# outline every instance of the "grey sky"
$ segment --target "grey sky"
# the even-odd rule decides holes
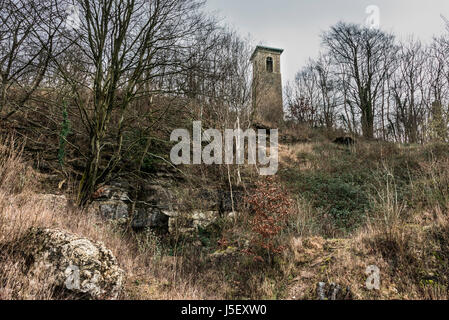
[[[302,0],[207,0],[206,6],[208,11],[216,13],[243,35],[250,34],[256,44],[262,44],[285,49],[282,60],[283,83],[294,78],[295,74],[305,63],[309,57],[316,57],[320,49],[320,33],[339,21],[358,23],[364,23],[368,15],[365,12],[367,5],[377,5],[380,10],[380,19],[381,29],[394,33],[400,38],[406,38],[411,35],[425,42],[431,41],[433,35],[441,35],[444,31],[444,24],[439,14],[442,14],[449,18],[449,0],[443,0]]]

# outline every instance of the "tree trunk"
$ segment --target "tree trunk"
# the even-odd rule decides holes
[[[362,132],[364,137],[368,139],[373,139],[374,137],[374,120],[373,109],[371,105],[368,101],[363,101],[361,106],[362,112],[362,116],[361,120],[362,124]]]
[[[1,114],[3,110],[5,105],[6,105],[6,83],[2,83],[4,84],[1,84],[0,95],[0,114]]]
[[[91,138],[90,152],[90,156],[86,164],[85,170],[79,186],[78,199],[78,205],[82,207],[86,205],[89,201],[92,195],[95,191],[97,180],[98,170],[101,158],[100,147],[100,140],[96,133]]]

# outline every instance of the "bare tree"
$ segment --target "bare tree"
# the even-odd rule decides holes
[[[4,120],[20,109],[28,101],[44,79],[52,56],[57,32],[63,22],[55,12],[56,2],[51,0],[0,0],[0,7],[0,114]]]
[[[66,11],[69,5],[75,5],[79,12],[79,25],[66,35],[73,42],[74,50],[83,62],[84,67],[78,71],[78,77],[74,80],[66,63],[58,62],[59,72],[72,87],[83,87],[83,92],[77,89],[73,92],[79,111],[79,116],[89,135],[89,151],[83,176],[81,180],[78,196],[79,204],[83,205],[88,201],[96,185],[107,180],[121,161],[124,144],[124,133],[127,115],[134,102],[141,97],[151,95],[154,89],[160,92],[165,88],[151,85],[163,77],[179,73],[188,59],[188,51],[192,38],[198,30],[205,28],[208,22],[199,12],[202,2],[194,0],[127,0],[123,1],[113,0],[77,0],[64,3],[65,7],[61,6],[61,10]],[[108,147],[112,153],[105,160],[104,153]],[[82,95],[87,92],[91,99],[82,99]],[[86,83],[78,84],[79,79],[83,79]]]
[[[341,94],[338,83],[338,79],[335,75],[334,67],[328,55],[321,54],[317,60],[310,60],[308,64],[297,75],[293,84],[288,86],[286,90],[287,105],[290,115],[294,120],[305,123],[308,123],[313,126],[323,126],[327,128],[331,128],[337,125],[337,109],[341,102]]]
[[[236,121],[238,116],[243,125],[249,126],[249,114],[251,102],[251,64],[249,60],[252,49],[248,40],[243,39],[234,32],[226,28],[217,28],[212,32],[200,35],[192,48],[189,66],[179,78],[179,84],[183,91],[194,103],[196,111],[195,117],[207,122],[212,126],[225,128]]]
[[[424,98],[426,94],[425,90],[427,85],[425,68],[426,64],[426,53],[423,49],[422,43],[412,40],[408,43],[400,46],[399,54],[396,66],[396,71],[393,76],[393,80],[390,88],[395,104],[395,113],[397,131],[404,131],[404,137],[403,142],[414,143],[418,142],[420,127],[423,123],[425,117],[426,105]]]
[[[320,121],[322,126],[323,125],[328,128],[333,128],[336,124],[336,117],[337,107],[340,105],[341,97],[338,86],[338,81],[335,76],[335,72],[333,69],[332,63],[330,57],[322,54],[317,61],[315,69],[316,69],[319,87],[321,95],[320,103],[322,116]]]
[[[345,65],[345,71],[348,72],[347,78],[348,92],[347,102],[351,104],[355,104],[359,109],[361,113],[361,122],[363,135],[367,138],[374,138],[374,122],[376,111],[376,107],[382,91],[384,82],[390,74],[395,52],[394,36],[379,30],[362,27],[358,25],[343,23],[342,22],[330,28],[332,29],[322,35],[323,44],[329,51],[329,53],[336,64]]]
[[[308,64],[301,70],[297,73],[293,84],[287,86],[286,91],[286,102],[289,114],[292,119],[300,123],[305,123],[311,126],[317,125],[318,106],[320,97],[319,82],[316,71],[316,61],[310,60]]]

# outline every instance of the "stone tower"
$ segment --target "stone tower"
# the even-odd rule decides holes
[[[255,124],[272,125],[277,125],[281,123],[284,115],[283,110],[282,85],[280,63],[280,57],[284,50],[261,46],[257,46],[251,57],[253,68],[252,100],[253,102],[253,121]]]

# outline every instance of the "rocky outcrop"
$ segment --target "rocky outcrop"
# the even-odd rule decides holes
[[[99,214],[104,218],[109,220],[113,220],[128,219],[129,215],[130,206],[128,203],[118,200],[112,200],[108,201],[96,201],[91,204],[90,209],[92,211]]]
[[[157,229],[163,232],[167,232],[169,227],[169,216],[156,206],[152,206],[145,203],[137,203],[131,222],[131,225],[134,230],[141,230],[147,228]]]
[[[93,197],[93,201],[89,209],[92,212],[97,213],[104,218],[109,220],[113,220],[128,219],[130,215],[130,210],[132,201],[129,196],[126,187],[121,184],[117,183],[109,186],[102,186],[94,193]]]
[[[243,208],[243,192],[238,190],[232,192],[220,190],[203,188],[195,189],[182,189],[178,190],[170,184],[161,182],[143,185],[138,192],[138,198],[133,202],[128,195],[128,190],[123,183],[114,183],[109,186],[102,186],[94,195],[90,210],[109,220],[121,220],[129,222],[132,228],[137,231],[149,228],[162,232],[179,233],[193,232],[199,228],[207,228],[221,217],[227,216]]]
[[[46,283],[51,286],[55,293],[64,297],[86,299],[116,299],[121,291],[124,273],[119,267],[115,258],[110,250],[100,243],[95,243],[89,240],[61,230],[53,229],[31,228],[19,241],[20,245],[18,250],[25,260],[24,272],[29,277],[46,278]]]
[[[205,229],[217,222],[220,217],[219,211],[207,211],[195,210],[195,211],[187,213],[172,212],[168,213],[169,215],[169,231],[171,234],[182,233],[190,233],[194,232],[200,228]]]
[[[162,185],[154,184],[147,184],[149,185],[144,185],[140,191],[139,199],[138,200],[149,205],[155,206],[164,211],[174,211],[179,209],[178,202],[177,198],[174,192],[169,188]]]
[[[128,184],[124,183],[118,183],[118,182],[110,185],[102,186],[93,194],[92,198],[96,201],[103,201],[107,200],[116,201],[131,201],[130,197],[129,197],[127,189],[129,188]]]
[[[193,226],[196,227],[206,228],[208,227],[217,221],[220,217],[219,212],[215,211],[194,211],[191,216],[193,221]]]

